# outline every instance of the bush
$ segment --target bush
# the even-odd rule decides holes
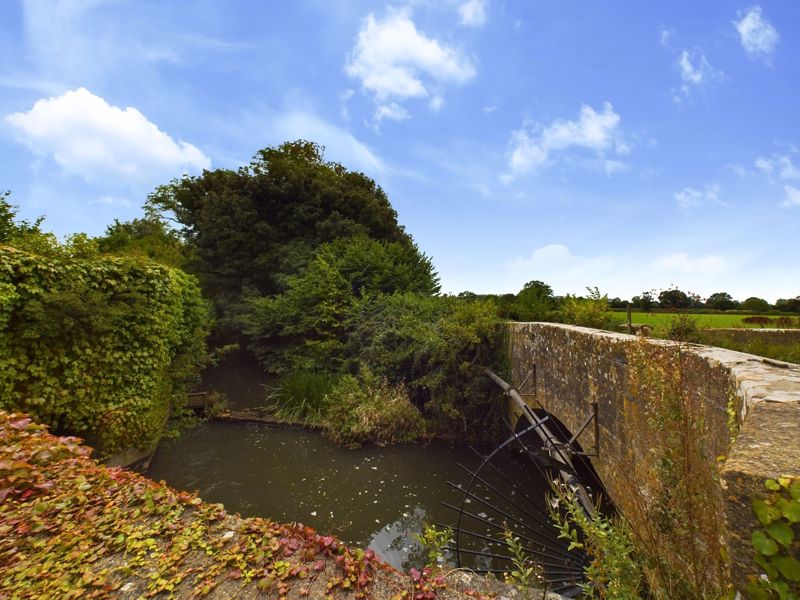
[[[58,430],[83,436],[97,446],[102,457],[130,446],[146,448],[155,441],[171,409],[178,410],[185,399],[187,388],[206,359],[205,341],[210,325],[209,307],[202,299],[195,279],[178,270],[144,260],[105,257],[73,258],[69,252],[56,252],[48,258],[0,245],[0,408],[23,411]]]
[[[563,322],[576,325],[601,329],[607,329],[611,327],[612,316],[609,312],[609,303],[607,295],[601,295],[598,288],[587,288],[588,297],[582,297],[567,295],[563,300],[560,311]]]
[[[602,514],[599,509],[590,517],[576,500],[571,490],[565,484],[554,484],[554,496],[551,500],[550,514],[552,519],[558,526],[560,538],[570,541],[569,550],[577,549],[584,550],[589,558],[583,570],[588,581],[582,585],[585,599],[594,598],[601,600],[641,600],[642,576],[641,565],[637,563],[630,525],[620,516],[608,517]]]
[[[667,337],[672,340],[681,342],[700,343],[700,332],[697,319],[687,314],[680,313],[671,317],[668,323]]]
[[[374,376],[368,369],[364,369],[358,376],[346,375],[341,378],[327,397],[326,402],[328,407],[327,420],[328,434],[337,444],[356,445],[369,441],[379,444],[389,444],[417,440],[425,431],[425,422],[418,410],[413,406],[404,385],[390,385],[385,378]]]

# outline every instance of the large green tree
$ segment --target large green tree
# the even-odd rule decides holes
[[[692,303],[692,299],[684,292],[675,288],[662,290],[657,297],[662,308],[677,309],[689,308]]]
[[[731,296],[728,292],[718,292],[710,295],[707,299],[705,304],[709,308],[719,310],[730,310],[735,308],[739,305]]]
[[[556,309],[556,304],[552,288],[544,282],[537,280],[527,282],[517,296],[516,301],[512,306],[512,315],[516,320],[523,321],[547,321],[552,319]]]
[[[246,292],[272,296],[286,290],[288,277],[301,271],[314,256],[319,246],[337,239],[364,236],[383,242],[394,242],[419,255],[413,259],[436,288],[435,276],[428,261],[422,259],[411,238],[397,222],[397,215],[384,192],[371,178],[324,159],[322,147],[314,143],[301,140],[259,150],[249,166],[235,170],[216,169],[195,177],[186,177],[159,188],[148,198],[148,210],[175,219],[192,254],[192,259],[187,268],[198,275],[207,293],[223,309],[236,304]]]
[[[758,297],[750,297],[742,302],[741,308],[745,310],[756,312],[767,312],[771,307],[768,301]]]

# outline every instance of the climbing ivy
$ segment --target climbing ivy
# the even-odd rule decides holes
[[[226,582],[253,583],[258,590],[285,599],[292,589],[294,598],[310,596],[309,589],[317,578],[328,599],[338,592],[350,592],[355,600],[366,598],[377,573],[392,570],[369,550],[350,549],[332,536],[324,536],[299,523],[283,525],[262,518],[243,520],[227,514],[221,504],[206,504],[193,494],[178,492],[126,470],[104,468],[88,458],[91,451],[74,438],[53,436],[24,414],[0,412],[0,598],[12,600],[97,599],[127,597],[150,598],[202,598]]]
[[[762,527],[754,532],[751,539],[755,552],[755,561],[765,575],[750,582],[748,586],[749,597],[755,600],[797,600],[800,596],[800,525],[800,478],[781,477],[776,480],[766,479],[765,486],[770,493],[766,498],[757,498],[753,500],[753,508]]]
[[[0,408],[22,410],[57,430],[86,437],[104,457],[129,446],[145,448],[155,440],[171,408],[178,408],[187,384],[205,359],[205,340],[210,324],[209,310],[193,277],[175,269],[146,260],[96,256],[79,258],[55,255],[46,257],[0,245]]]

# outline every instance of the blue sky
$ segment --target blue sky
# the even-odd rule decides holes
[[[800,59],[800,2],[767,2],[455,0],[258,2],[225,0],[191,2],[10,0],[0,4],[0,190],[9,188],[24,217],[47,216],[46,226],[60,235],[80,231],[98,235],[114,220],[137,217],[148,192],[182,173],[241,166],[260,148],[300,137],[324,144],[327,157],[370,175],[384,187],[406,228],[438,267],[444,291],[511,292],[533,278],[549,282],[557,293],[581,293],[587,285],[622,298],[674,285],[703,296],[725,290],[741,300],[753,294],[772,300],[800,295]]]

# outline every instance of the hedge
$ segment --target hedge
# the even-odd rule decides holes
[[[206,357],[205,340],[210,327],[210,311],[194,278],[178,270],[143,259],[97,256],[89,258],[45,257],[0,245],[0,408],[23,411],[60,432],[81,436],[98,448],[100,456],[108,456],[127,447],[147,448],[155,442],[171,409],[181,405],[188,384]]]

